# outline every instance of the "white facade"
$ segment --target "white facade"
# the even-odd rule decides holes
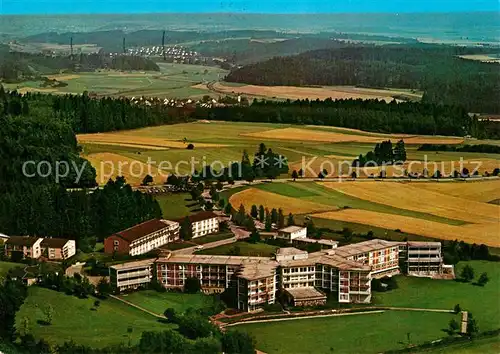
[[[166,227],[165,228],[137,239],[130,243],[130,248],[129,255],[135,256],[148,253],[149,252],[170,242],[175,241],[179,239],[179,223],[174,221],[162,220]]]
[[[155,260],[146,260],[142,261],[138,261],[110,267],[110,283],[120,291],[128,289],[135,289],[149,284],[153,277],[152,273],[153,261]]]
[[[277,238],[284,239],[290,242],[291,242],[295,239],[302,238],[307,238],[307,228],[303,227],[295,226],[289,226],[289,227],[279,230],[278,233]]]
[[[219,224],[217,216],[209,219],[193,222],[192,225],[193,238],[201,237],[210,234],[215,233],[219,231]]]
[[[68,242],[63,246],[62,250],[62,254],[64,259],[67,259],[75,255],[76,253],[76,244],[75,240],[68,240]]]
[[[36,259],[38,259],[42,254],[41,242],[44,240],[41,238],[39,238],[33,245],[31,250],[31,254],[32,254],[31,258]],[[28,249],[29,252],[29,247],[27,247]]]

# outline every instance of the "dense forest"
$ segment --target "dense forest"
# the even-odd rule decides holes
[[[446,135],[461,136],[470,135],[480,138],[500,138],[499,124],[494,122],[480,121],[475,117],[469,116],[463,108],[452,106],[446,106],[413,102],[404,102],[400,103],[375,100],[334,100],[328,99],[324,101],[317,101],[302,100],[280,102],[276,101],[256,100],[249,107],[239,106],[217,107],[210,109],[198,108],[192,116],[199,119],[231,121],[264,122],[332,126],[352,128],[375,132],[435,135]]]
[[[138,56],[133,56],[125,55],[113,57],[106,56],[102,54],[80,54],[76,55],[72,58],[68,56],[60,56],[54,57],[41,54],[15,53],[8,52],[0,53],[0,80],[7,82],[15,82],[39,78],[42,74],[56,74],[62,71],[75,72],[84,72],[93,71],[97,69],[130,70],[155,71],[160,70],[157,64],[149,59]]]
[[[79,156],[79,150],[74,132],[67,115],[59,115],[51,110],[46,110],[43,101],[33,101],[33,97],[24,98],[14,93],[6,93],[1,89],[0,97],[0,229],[4,233],[12,235],[30,235],[69,238],[76,239],[80,249],[89,249],[95,241],[145,220],[162,216],[157,202],[150,196],[132,190],[122,178],[109,182],[104,188],[90,192],[85,188],[95,186],[96,173],[90,163]],[[67,187],[78,188],[72,192]]]
[[[348,46],[342,48],[317,50],[290,57],[276,57],[270,60],[236,69],[227,76],[226,81],[263,85],[285,85],[296,86],[319,85],[350,85],[380,88],[391,87],[424,91],[423,102],[448,105],[460,105],[470,112],[500,113],[500,72],[498,64],[480,62],[462,59],[457,56],[482,50],[480,49],[418,44],[420,45]]]

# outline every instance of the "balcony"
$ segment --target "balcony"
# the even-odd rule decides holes
[[[142,270],[144,271],[139,271],[123,273],[118,273],[118,279],[126,279],[134,277],[147,276],[151,275],[149,270]]]
[[[426,257],[424,258],[408,258],[408,262],[441,262],[442,260],[442,258],[438,257]]]
[[[151,281],[150,277],[144,277],[146,278],[142,278],[126,281],[118,281],[117,284],[118,287],[126,286],[137,285],[148,283]]]

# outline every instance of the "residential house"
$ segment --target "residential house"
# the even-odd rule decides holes
[[[5,254],[6,257],[11,258],[13,253],[18,252],[21,259],[27,258],[38,259],[41,255],[41,247],[40,245],[43,239],[38,237],[20,236],[12,236],[7,239],[4,244]]]
[[[58,238],[44,238],[40,245],[42,251],[42,255],[50,260],[61,260],[68,259],[76,254],[76,244],[75,240],[62,239]]]

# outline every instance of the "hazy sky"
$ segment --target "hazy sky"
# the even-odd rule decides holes
[[[469,11],[499,11],[499,0],[141,0],[5,0],[0,0],[0,14],[53,14],[76,13],[118,13],[173,12],[236,12],[259,13],[310,13],[367,12],[446,12]]]

